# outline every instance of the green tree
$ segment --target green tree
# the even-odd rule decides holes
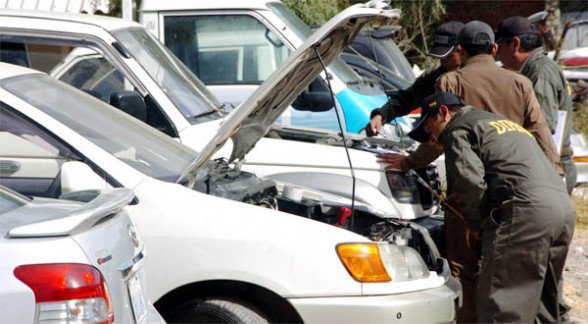
[[[392,1],[391,5],[395,8],[399,8],[403,11],[399,24],[403,28],[395,35],[395,40],[399,47],[411,62],[417,64],[422,68],[428,68],[433,64],[434,60],[430,57],[427,54],[433,43],[434,28],[440,23],[446,13],[444,4],[439,0],[432,0],[428,1],[422,0],[416,1]]]
[[[118,17],[122,17],[122,0],[111,0],[109,6],[109,16]],[[141,0],[133,0],[134,4],[134,11],[133,16],[135,20],[138,20],[140,7],[141,7]]]
[[[283,3],[286,5],[299,17],[308,25],[322,25],[338,13],[339,10],[344,8],[339,8],[339,1],[343,7],[344,6],[348,5],[348,0],[283,0]]]

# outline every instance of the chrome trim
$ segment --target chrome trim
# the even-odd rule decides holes
[[[132,276],[134,274],[142,267],[144,258],[145,258],[145,254],[144,250],[142,250],[127,263],[121,268],[119,270],[121,273],[124,280],[126,280]]]

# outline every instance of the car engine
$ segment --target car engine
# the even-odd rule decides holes
[[[429,234],[429,229],[416,223],[384,217],[374,212],[366,204],[356,203],[352,216],[351,200],[306,188],[293,187],[270,180],[257,178],[253,173],[241,171],[239,165],[233,166],[224,159],[217,159],[211,161],[198,171],[196,183],[194,189],[200,192],[212,195],[293,214],[343,228],[367,237],[374,241],[386,241],[394,244],[410,246],[419,252],[427,264],[430,270],[441,271],[439,263],[440,254],[433,240]],[[431,228],[438,228],[441,223],[437,222]]]

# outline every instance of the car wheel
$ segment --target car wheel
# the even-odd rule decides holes
[[[219,323],[242,324],[269,324],[268,320],[250,305],[238,300],[220,297],[216,298],[209,298],[202,300],[191,301],[183,305],[165,320],[172,323],[176,322],[187,323]]]

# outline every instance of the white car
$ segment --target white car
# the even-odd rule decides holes
[[[400,220],[385,221],[366,212],[364,217],[355,217],[354,229],[358,232],[365,231],[366,237],[320,222],[343,215],[346,207],[340,208],[341,198],[302,188],[294,188],[278,193],[273,183],[227,166],[222,162],[210,158],[231,136],[235,154],[245,154],[260,135],[255,133],[263,124],[264,118],[285,109],[294,98],[286,89],[299,90],[322,70],[315,56],[314,43],[327,64],[347,45],[348,36],[369,20],[389,18],[377,9],[356,9],[340,13],[287,60],[283,72],[274,74],[268,82],[279,85],[273,90],[260,86],[258,98],[264,105],[246,105],[228,116],[210,144],[198,154],[181,144],[112,107],[41,73],[3,64],[0,69],[0,94],[4,131],[38,149],[32,156],[47,157],[47,173],[35,175],[60,184],[60,192],[74,196],[81,190],[123,186],[135,190],[135,202],[127,208],[151,255],[147,263],[149,293],[159,312],[169,321],[220,320],[209,316],[238,317],[240,322],[383,322],[393,318],[408,322],[447,322],[455,319],[455,311],[460,303],[460,285],[449,275],[446,260],[432,257],[436,249],[426,234]],[[250,203],[266,207],[262,208],[205,194],[212,192],[241,196]],[[9,154],[23,147],[15,139],[0,150],[1,155]],[[306,218],[275,211],[302,208],[309,212]],[[11,180],[13,184],[24,183],[30,175],[23,174]],[[22,156],[23,164],[30,157]],[[359,201],[356,212],[361,213]]]
[[[74,15],[29,11],[0,10],[0,40],[3,53],[0,59],[4,62],[26,66],[46,72],[58,79],[94,95],[108,103],[116,104],[131,90],[141,94],[148,108],[143,112],[124,108],[150,125],[200,152],[210,142],[213,135],[224,126],[227,113],[205,86],[158,41],[140,25],[114,18],[82,15]],[[351,198],[354,191],[356,200],[376,209],[386,217],[428,223],[438,230],[443,222],[425,217],[438,212],[438,201],[412,176],[395,171],[384,171],[373,152],[404,150],[402,144],[348,134],[349,153],[355,173],[356,185],[354,189],[347,157],[340,137],[337,132],[270,126],[282,114],[272,114],[257,130],[254,148],[245,156],[232,154],[230,145],[226,145],[217,155],[242,163],[243,170],[298,186],[308,187]],[[439,180],[434,166],[419,171],[419,175],[435,187]],[[393,17],[399,16],[397,10],[385,10]],[[256,105],[257,98],[251,97],[247,105]],[[234,111],[247,109],[245,102]]]
[[[585,138],[581,133],[572,130],[570,137],[572,149],[573,149],[573,158],[576,169],[577,175],[577,185],[586,184],[588,183],[588,143]]]
[[[116,189],[103,194],[86,204],[61,200],[25,197],[0,186],[0,276],[2,280],[0,287],[0,322],[8,323],[164,323],[162,319],[148,299],[145,283],[145,258],[143,245],[139,239],[129,218],[122,208],[133,199],[133,191],[126,189]],[[9,167],[18,168],[18,162],[2,159],[3,173]]]

